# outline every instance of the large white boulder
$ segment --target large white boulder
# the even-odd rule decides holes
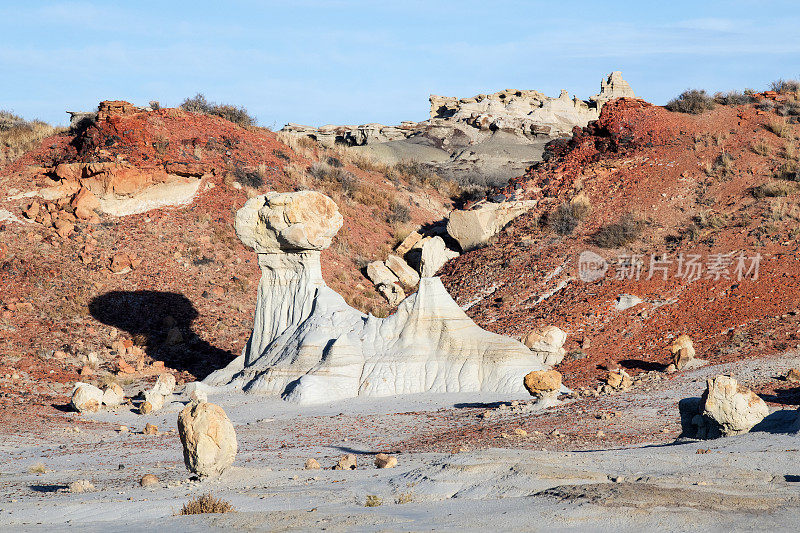
[[[232,424],[222,408],[214,404],[206,402],[191,402],[180,413],[178,419],[178,430],[183,449],[185,464],[188,470],[202,477],[219,475],[233,463],[238,449],[236,435]]]
[[[704,394],[703,415],[717,423],[723,436],[734,435],[748,432],[751,428],[763,420],[769,413],[769,408],[763,400],[749,389],[738,384],[737,380],[729,376],[721,375],[707,380],[707,389]]]
[[[391,254],[386,259],[386,265],[397,277],[404,288],[409,289],[414,287],[419,283],[420,277],[418,273],[412,268],[408,264],[405,260],[395,255]]]
[[[472,321],[449,295],[438,278],[422,278],[417,291],[402,302],[395,313],[386,319],[366,315],[347,305],[343,298],[326,285],[321,274],[319,249],[274,248],[258,255],[262,276],[259,288],[253,332],[241,355],[227,367],[211,374],[205,381],[208,385],[282,396],[286,400],[307,404],[360,396],[382,396],[426,392],[455,392],[476,391],[514,393],[524,393],[524,376],[533,370],[547,369],[544,358],[513,339],[483,330]],[[272,235],[261,236],[259,232],[274,233],[275,229],[258,221],[274,218],[269,201],[278,206],[293,202],[287,199],[277,203],[275,195],[252,198],[243,209],[259,213],[259,217],[237,215],[237,234],[249,236],[246,243],[256,243],[256,251],[266,249],[259,243],[279,241]],[[337,220],[341,215],[329,211],[325,216]],[[327,205],[321,199],[309,205]],[[325,228],[331,225],[319,220]]]
[[[534,200],[526,200],[495,203],[485,203],[472,210],[459,210],[451,212],[447,226],[447,231],[459,244],[465,252],[485,244],[490,238],[498,233],[512,220],[534,207],[538,203]]]
[[[103,391],[94,385],[80,382],[76,382],[73,389],[71,399],[71,406],[76,410],[80,412],[95,412],[99,410],[103,400]]]

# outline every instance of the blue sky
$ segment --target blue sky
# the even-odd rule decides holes
[[[45,2],[0,0],[0,107],[30,118],[66,123],[66,110],[91,110],[103,99],[124,99],[141,106],[154,99],[169,107],[200,91],[213,101],[243,105],[265,126],[278,127],[289,121],[313,125],[420,120],[427,118],[429,93],[464,97],[508,88],[536,89],[555,97],[562,87],[584,99],[598,92],[601,77],[619,69],[638,95],[659,105],[686,88],[704,88],[709,91],[766,87],[774,78],[800,78],[800,1],[782,1],[561,2],[464,0],[453,2],[407,0],[395,2],[331,0],[307,0],[276,2],[232,1]]]

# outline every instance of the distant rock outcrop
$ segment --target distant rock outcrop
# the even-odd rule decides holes
[[[381,396],[425,392],[454,392],[477,391],[516,393],[524,391],[523,377],[531,371],[546,369],[542,356],[509,337],[493,334],[478,327],[451,298],[437,277],[421,278],[417,292],[404,300],[393,315],[385,319],[366,315],[347,305],[343,298],[327,286],[321,275],[320,251],[328,246],[343,222],[335,202],[318,192],[303,191],[292,193],[271,193],[250,199],[236,215],[236,231],[241,240],[257,252],[262,273],[252,334],[241,356],[206,379],[207,384],[259,393],[278,394],[288,401],[307,404],[359,396]]]
[[[558,97],[550,97],[538,91],[508,89],[491,94],[481,94],[468,98],[430,95],[430,117],[422,122],[405,121],[395,127],[375,123],[344,126],[327,125],[317,128],[290,123],[283,128],[283,132],[309,137],[327,148],[339,144],[358,148],[369,156],[391,163],[407,159],[425,163],[444,176],[475,178],[476,173],[497,185],[503,183],[535,161],[540,160],[544,145],[553,138],[571,136],[573,128],[585,126],[598,118],[603,105],[614,98],[635,96],[632,89],[617,70],[602,80],[599,94],[584,101],[562,90]]]

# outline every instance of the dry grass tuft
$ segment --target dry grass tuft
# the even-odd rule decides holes
[[[780,137],[784,138],[788,137],[791,133],[791,129],[787,122],[785,118],[781,119],[777,119],[771,120],[765,124],[765,128],[769,131]]]
[[[366,501],[365,506],[368,507],[374,507],[381,506],[383,502],[382,499],[375,495],[367,495],[366,497]]]
[[[556,211],[547,217],[547,225],[554,231],[560,235],[567,235],[573,232],[578,225],[588,216],[591,211],[591,204],[587,196],[581,194],[572,199],[569,203],[562,203],[556,210]]]
[[[769,197],[784,197],[796,191],[796,187],[793,183],[778,181],[772,181],[753,188],[751,191],[752,196],[758,199]]]
[[[186,503],[182,508],[178,515],[188,515],[214,513],[222,513],[233,512],[234,508],[230,502],[214,497],[211,493],[207,493],[193,499]]]
[[[599,229],[593,237],[593,242],[598,246],[605,248],[616,248],[633,242],[639,238],[642,232],[644,224],[638,218],[631,214],[626,214],[618,222],[610,224]]]
[[[34,474],[42,474],[46,473],[46,468],[44,464],[40,462],[29,467],[28,472]]]
[[[0,164],[11,163],[33,148],[42,139],[63,131],[63,128],[56,128],[39,120],[27,121],[7,111],[0,110]]]

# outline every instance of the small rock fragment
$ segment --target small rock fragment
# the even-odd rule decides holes
[[[376,455],[374,463],[376,467],[380,469],[387,468],[393,468],[397,466],[398,462],[397,457],[393,456],[384,453],[380,453]]]
[[[356,455],[352,454],[347,454],[342,456],[337,463],[333,468],[335,470],[339,470],[356,469],[357,465],[357,460]]]
[[[148,414],[153,411],[153,406],[151,405],[149,401],[145,401],[140,404],[139,409],[140,414],[144,415]]]
[[[156,485],[160,482],[154,474],[145,474],[140,480],[140,486],[145,487]]]
[[[158,428],[157,426],[150,423],[147,423],[143,431],[143,434],[148,435],[154,435],[158,434]]]
[[[93,484],[87,480],[79,480],[71,482],[68,486],[68,492],[73,493],[78,493],[91,492],[95,490],[95,488]]]
[[[317,460],[313,458],[309,458],[305,463],[304,469],[309,470],[321,469],[321,466]]]
[[[792,368],[787,373],[785,376],[785,380],[791,383],[796,383],[800,382],[800,369]]]

